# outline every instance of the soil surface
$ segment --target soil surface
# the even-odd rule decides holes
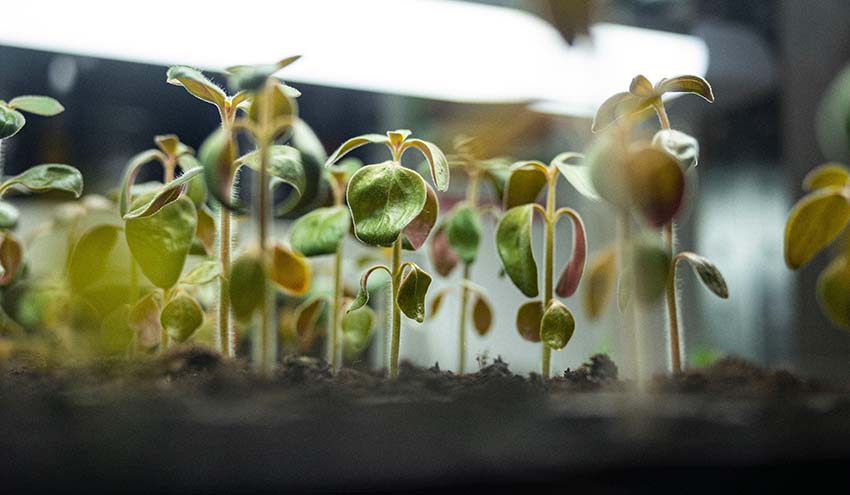
[[[830,483],[844,494],[850,489],[850,390],[816,384],[782,371],[769,371],[738,359],[724,359],[705,369],[671,377],[658,377],[640,391],[631,383],[619,380],[616,365],[606,355],[594,355],[583,366],[547,381],[536,375],[517,376],[500,359],[462,377],[435,367],[426,370],[403,362],[398,380],[389,380],[384,373],[344,369],[334,376],[324,362],[309,358],[287,358],[270,379],[256,376],[244,361],[225,359],[201,347],[183,347],[152,360],[102,362],[84,367],[58,368],[18,356],[0,364],[0,491],[171,492],[457,492],[477,489],[500,492],[528,489],[567,493],[590,489],[597,493],[704,493],[734,488],[734,493],[765,492],[804,483]]]

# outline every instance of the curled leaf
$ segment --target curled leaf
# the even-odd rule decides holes
[[[542,317],[540,327],[540,337],[544,345],[554,350],[560,350],[564,348],[572,337],[575,327],[575,321],[573,315],[566,306],[557,300],[552,300]]]
[[[168,301],[162,311],[160,318],[160,323],[170,338],[181,343],[187,341],[201,325],[203,322],[203,312],[199,303],[192,297],[187,294],[181,292]]]
[[[652,84],[644,75],[637,75],[632,80],[630,84],[629,92],[636,96],[645,98],[654,96],[654,89]]]
[[[305,190],[306,184],[306,176],[299,151],[294,148],[284,145],[274,145],[268,148],[267,166],[266,170],[271,178],[269,186],[274,187],[280,184],[289,184],[292,188],[290,195],[296,197],[285,199],[283,208],[278,208],[276,212],[279,215],[285,214],[288,206],[294,206]],[[245,165],[257,172],[260,166],[260,153],[258,149],[243,156],[236,161],[236,165]]]
[[[509,209],[517,206],[535,202],[541,191],[548,181],[545,164],[537,162],[520,162],[511,166],[510,173],[505,187],[504,208]]]
[[[329,156],[325,163],[325,166],[329,166],[335,163],[346,154],[354,149],[369,143],[380,144],[387,144],[389,141],[387,136],[379,134],[365,134],[347,140]]]
[[[431,186],[425,183],[427,195],[425,204],[419,214],[403,229],[402,234],[409,244],[410,250],[418,250],[425,242],[427,238],[437,221],[439,206],[436,194]]]
[[[533,209],[531,204],[513,207],[504,214],[497,225],[496,234],[496,245],[502,264],[515,286],[527,297],[535,297],[538,293],[537,266],[533,256],[531,236]]]
[[[319,208],[299,218],[292,226],[290,232],[290,242],[295,250],[308,257],[332,254],[336,253],[340,245],[350,229],[350,217],[349,210],[343,206]]]
[[[79,198],[83,189],[83,177],[76,168],[62,164],[43,164],[32,167],[24,172],[5,181],[0,187],[1,192],[12,186],[21,186],[30,191],[35,192],[58,191],[69,192],[73,194],[75,198]]]
[[[482,295],[478,294],[473,303],[472,313],[473,325],[477,333],[481,336],[485,336],[489,331],[492,325],[493,315],[492,310],[489,303]]]
[[[696,94],[700,96],[709,102],[714,102],[714,97],[713,92],[709,83],[704,79],[698,76],[692,75],[685,75],[661,80],[655,85],[655,93],[659,95],[670,92],[684,92]]]
[[[402,154],[406,149],[413,148],[418,149],[424,156],[429,165],[432,179],[434,184],[438,191],[446,191],[449,185],[450,175],[448,161],[443,152],[434,144],[430,142],[418,139],[411,139],[404,142],[402,149]]]
[[[524,303],[518,310],[516,317],[516,326],[520,335],[526,340],[532,342],[541,342],[541,323],[544,313],[542,301],[536,300]]]
[[[791,210],[786,224],[784,238],[784,252],[786,264],[793,269],[799,268],[830,243],[840,234],[850,220],[850,199],[846,188],[833,186],[818,189],[801,199]]]
[[[404,276],[398,289],[397,302],[399,308],[407,317],[420,323],[424,321],[425,315],[425,298],[432,279],[430,275],[415,264],[410,262],[410,268]]]
[[[729,295],[727,286],[724,278],[719,270],[711,261],[704,257],[690,252],[682,252],[676,256],[686,260],[691,266],[702,282],[709,290],[722,299],[726,299]]]
[[[26,121],[25,117],[21,113],[2,104],[0,104],[0,140],[12,137],[25,125]]]
[[[296,310],[296,333],[302,340],[306,340],[311,342],[313,337],[320,335],[319,326],[326,314],[328,309],[328,303],[326,299],[321,297],[315,297],[303,302]]]
[[[428,252],[432,265],[439,275],[446,277],[450,274],[457,265],[459,260],[449,244],[444,223],[436,231],[429,245]]]
[[[370,275],[376,270],[383,269],[389,273],[389,269],[382,265],[378,265],[370,268],[361,276],[360,287],[357,295],[345,312],[349,312],[357,310],[363,307],[368,303],[369,297],[369,292],[368,283]]]
[[[466,263],[471,263],[475,261],[478,251],[481,238],[481,222],[477,210],[473,207],[465,203],[456,206],[448,219],[446,225],[446,232],[447,240],[453,251],[462,262]]]
[[[125,168],[118,193],[119,212],[122,217],[127,213],[133,200],[131,192],[134,188],[135,179],[139,172],[142,166],[154,160],[163,159],[162,154],[158,151],[154,149],[149,149],[132,156]]]
[[[616,277],[616,269],[615,252],[613,248],[608,248],[596,254],[589,265],[585,279],[586,281],[582,299],[583,307],[589,318],[593,319],[598,317],[604,309],[615,283]]]
[[[136,218],[140,218],[149,217],[155,214],[165,206],[177,200],[186,190],[187,183],[200,175],[203,171],[201,167],[197,167],[187,171],[184,174],[165,185],[145,204],[134,209],[123,216],[125,220]]]
[[[167,83],[178,86],[184,87],[189,93],[202,100],[214,104],[224,110],[226,102],[226,96],[223,90],[213,83],[199,71],[190,67],[184,66],[173,66],[167,70]]]
[[[569,215],[572,221],[574,235],[572,256],[560,276],[555,289],[557,295],[564,298],[572,296],[577,289],[584,270],[587,252],[587,244],[584,226],[580,216],[571,210],[566,210],[572,212]]]
[[[232,311],[237,320],[244,322],[249,321],[255,310],[260,307],[266,295],[266,273],[261,259],[256,253],[245,253],[232,263],[230,270],[230,277],[228,285],[228,291],[230,295]]]
[[[64,107],[58,101],[53,98],[45,96],[26,95],[16,97],[7,103],[9,107],[15,109],[42,116],[54,116],[64,111]]]

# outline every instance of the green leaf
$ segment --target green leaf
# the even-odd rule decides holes
[[[114,225],[96,225],[84,233],[77,242],[71,255],[68,268],[68,277],[72,292],[80,293],[103,277],[108,267],[108,261],[113,252],[119,238],[120,228]]]
[[[671,155],[651,147],[647,147],[639,150],[631,155],[628,164],[628,174],[630,195],[634,206],[638,208],[649,223],[656,227],[660,227],[672,221],[681,208],[685,191],[685,176],[677,162]]]
[[[850,185],[850,171],[844,166],[838,163],[833,162],[824,164],[815,168],[807,174],[803,181],[803,188],[807,191],[811,191],[832,186],[846,186]]]
[[[26,121],[25,117],[21,113],[2,104],[0,104],[0,140],[12,137],[25,125]]]
[[[213,197],[224,207],[230,210],[236,210],[231,198],[232,194],[233,176],[235,171],[233,162],[236,158],[235,142],[224,128],[219,128],[208,137],[202,144],[198,153],[198,158],[204,168],[204,176],[208,191],[212,193]]]
[[[161,308],[161,304],[158,292],[154,291],[137,301],[130,309],[128,316],[128,325],[131,331],[135,334],[136,342],[145,348],[149,349],[154,347],[160,343],[162,330],[162,325],[160,320]]]
[[[566,152],[558,155],[551,161],[571,185],[575,188],[578,193],[587,198],[594,200],[599,200],[600,198],[592,183],[589,166],[585,164],[570,164],[569,162],[574,159],[584,159],[583,155],[571,152]]]
[[[452,249],[464,263],[471,263],[475,261],[478,251],[481,238],[481,223],[477,210],[468,204],[463,203],[455,208],[449,217],[446,226],[446,233],[448,242]]]
[[[533,207],[530,203],[512,208],[504,214],[497,225],[496,234],[496,245],[502,264],[515,286],[527,297],[536,297],[538,293],[538,275],[537,266],[533,256],[531,237],[532,229]]]
[[[50,97],[44,96],[26,95],[16,97],[7,103],[9,107],[15,109],[42,116],[54,116],[64,111],[64,107],[55,99]]]
[[[207,190],[203,177],[198,177],[197,179],[188,181],[185,194],[192,200],[196,207],[199,207],[206,202]],[[192,155],[185,154],[178,157],[177,161],[184,175],[190,171],[196,169],[203,173],[203,165]]]
[[[575,327],[575,321],[573,316],[566,306],[559,301],[553,299],[544,313],[541,320],[540,330],[541,340],[548,348],[555,350],[560,350],[564,348],[572,337]]]
[[[616,269],[615,252],[613,248],[608,248],[596,254],[588,266],[585,285],[582,296],[583,309],[590,319],[594,319],[600,316],[606,305],[615,284],[617,274]]]
[[[541,342],[541,324],[544,312],[543,307],[543,303],[539,300],[525,302],[518,310],[516,317],[516,326],[519,333],[523,339],[532,342]]]
[[[217,279],[221,273],[220,263],[216,261],[204,261],[195,265],[180,281],[181,283],[193,285],[203,285],[211,282]]]
[[[541,191],[548,182],[546,168],[541,162],[519,162],[510,167],[511,172],[509,176],[505,187],[504,208],[509,209],[517,206],[535,202]]]
[[[450,174],[448,161],[443,152],[434,144],[430,142],[418,139],[412,139],[404,142],[402,149],[402,153],[409,148],[417,148],[424,156],[429,165],[433,182],[438,191],[445,191],[449,188]]]
[[[129,327],[128,322],[129,307],[125,304],[121,304],[102,319],[98,331],[98,339],[97,344],[99,350],[105,353],[115,355],[126,351],[133,338],[133,334]]]
[[[424,244],[437,221],[439,209],[439,204],[436,194],[429,184],[425,183],[426,191],[427,195],[425,204],[417,216],[403,229],[402,233],[406,241],[404,249],[417,250]]]
[[[335,254],[350,229],[350,217],[348,209],[343,206],[329,207],[319,208],[299,218],[292,226],[290,232],[290,241],[294,249],[308,257]]]
[[[306,186],[306,177],[300,154],[297,149],[284,145],[274,145],[268,148],[267,171],[271,179],[270,184],[272,188],[280,184],[289,184],[292,188],[290,195],[296,196],[294,201],[288,201],[284,204],[291,205],[299,199]],[[237,165],[245,165],[258,173],[260,165],[260,151],[256,150],[243,156],[236,161]],[[280,215],[286,211],[276,211]]]
[[[352,352],[359,353],[364,349],[368,343],[374,319],[374,311],[368,307],[363,307],[355,311],[348,312],[342,317],[341,326],[343,334],[344,346]]]
[[[472,315],[473,325],[479,336],[485,336],[492,326],[493,314],[490,305],[482,295],[478,294],[473,302]]]
[[[403,229],[422,211],[427,199],[427,191],[425,183],[418,174],[391,161],[380,164],[365,166],[356,172],[349,183],[347,191],[347,198],[355,228],[355,235],[364,243],[375,246],[390,246],[398,237]]]
[[[156,214],[165,206],[172,203],[180,198],[187,188],[187,184],[203,172],[203,168],[197,167],[187,171],[184,174],[165,185],[145,204],[133,209],[123,216],[125,220],[149,217]]]
[[[459,262],[459,259],[449,244],[444,223],[437,228],[428,247],[428,254],[432,265],[439,275],[446,277],[452,272]]]
[[[699,152],[699,143],[695,138],[683,132],[671,129],[662,129],[655,134],[652,141],[652,146],[668,154],[676,159],[682,171],[687,171],[689,168],[698,166]]]
[[[128,218],[125,223],[125,232],[129,248],[142,271],[158,288],[171,288],[178,281],[194,238],[196,227],[196,209],[188,198],[182,197],[177,200],[169,203],[150,216],[140,216]]]
[[[171,339],[182,343],[189,339],[192,335],[203,323],[203,311],[198,302],[193,297],[181,292],[172,298],[165,306],[162,311],[160,318],[161,325]]]
[[[835,324],[846,329],[850,329],[850,263],[846,256],[839,256],[828,265],[818,277],[816,293],[818,301],[822,309]]]
[[[0,191],[4,191],[8,188],[14,186],[22,186],[32,192],[59,191],[70,192],[78,199],[82,193],[83,187],[83,177],[76,168],[62,164],[41,164],[33,167],[20,174],[5,181],[0,187]]]
[[[398,290],[397,303],[402,312],[409,318],[421,323],[425,320],[425,298],[432,279],[430,275],[424,271],[414,263],[410,263],[410,268],[407,272],[402,280]]]
[[[7,285],[14,281],[21,269],[23,261],[23,248],[21,242],[10,233],[2,232],[0,239],[0,285]]]
[[[272,251],[272,261],[270,277],[284,293],[293,296],[298,296],[303,295],[309,290],[311,277],[311,272],[309,264],[306,259],[292,251],[289,247],[278,244],[274,244]]]
[[[723,276],[719,270],[711,261],[704,257],[690,252],[683,252],[676,255],[689,263],[702,282],[709,290],[722,299],[726,299],[729,295],[727,286]]]
[[[231,300],[232,311],[238,321],[245,322],[250,320],[254,312],[261,304],[266,296],[266,272],[261,259],[257,254],[247,253],[242,255],[233,262],[231,266],[228,290]]]
[[[135,179],[142,166],[154,160],[158,160],[162,155],[158,150],[150,149],[139,153],[135,155],[130,159],[125,167],[118,193],[119,212],[122,217],[128,212],[132,201],[132,197],[131,193],[135,185]]]
[[[663,79],[658,82],[655,87],[655,93],[659,95],[670,92],[684,92],[696,94],[700,96],[709,102],[714,102],[714,97],[713,92],[709,83],[704,79],[698,76],[692,75],[685,75],[667,79]]]
[[[793,269],[798,269],[834,240],[844,229],[850,219],[850,201],[846,188],[833,186],[816,190],[803,198],[792,208],[786,224],[784,238],[784,253],[786,264]]]
[[[651,304],[664,294],[671,267],[671,257],[665,249],[654,242],[637,242],[631,249],[631,272],[636,299],[645,304]]]
[[[389,272],[389,269],[382,265],[377,265],[368,269],[361,277],[359,290],[357,295],[345,312],[348,313],[359,309],[365,306],[369,300],[369,294],[368,283],[370,275],[375,271],[381,269]]]
[[[19,211],[14,205],[5,201],[0,201],[0,229],[10,229],[16,226],[20,216]]]
[[[380,144],[386,144],[390,141],[387,136],[378,134],[366,134],[349,139],[346,141],[328,157],[325,163],[326,167],[335,163],[339,160],[346,154],[354,149],[369,143]]]
[[[226,95],[223,90],[216,85],[207,78],[198,70],[184,66],[173,66],[167,70],[167,83],[178,86],[182,86],[191,94],[200,99],[216,105],[221,109],[224,109],[226,105]]]

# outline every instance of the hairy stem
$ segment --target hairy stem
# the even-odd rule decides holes
[[[331,364],[333,374],[342,366],[341,352],[341,348],[339,344],[340,328],[340,314],[342,302],[342,286],[341,279],[343,252],[343,247],[341,242],[335,254],[334,277],[334,292],[332,314],[332,322],[330,330],[331,334],[331,341],[329,361]]]
[[[390,367],[390,377],[395,379],[398,375],[398,368],[400,337],[401,321],[401,315],[397,300],[401,278],[401,265],[402,243],[401,235],[393,244],[392,263],[391,271],[392,297],[391,305],[392,311],[391,344]]]
[[[220,351],[224,356],[233,357],[235,353],[235,334],[231,326],[230,311],[230,297],[228,283],[230,275],[231,253],[231,215],[228,209],[222,205],[220,210],[219,233],[219,258],[221,269],[219,280],[218,317],[217,321]]]
[[[459,322],[458,367],[458,374],[462,374],[465,372],[466,352],[466,324],[468,312],[468,308],[469,290],[466,283],[462,283],[460,290]],[[470,276],[470,269],[471,265],[468,263],[464,263],[463,274],[463,282],[469,281]]]
[[[670,353],[671,361],[671,372],[675,374],[681,373],[682,369],[681,360],[677,309],[676,292],[676,280],[675,271],[673,223],[671,222],[665,225],[664,230],[665,244],[671,259],[671,268],[666,285],[666,299],[669,324]]]
[[[267,82],[262,90],[266,93],[259,111],[260,130],[257,141],[259,152],[259,163],[255,193],[256,202],[254,212],[257,228],[257,242],[264,265],[270,262],[267,243],[269,224],[269,177],[268,173],[269,149],[272,141],[270,95],[272,83]],[[271,375],[273,364],[272,352],[273,352],[272,334],[270,321],[273,304],[271,304],[270,289],[267,285],[258,309],[260,321],[259,329],[259,364],[261,372],[266,375]]]

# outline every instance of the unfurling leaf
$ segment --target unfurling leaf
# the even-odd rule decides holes
[[[235,260],[231,266],[228,288],[233,313],[237,320],[244,322],[249,321],[255,310],[261,306],[266,295],[266,272],[262,261],[259,255],[247,252]]]
[[[530,203],[512,208],[505,213],[500,220],[496,230],[496,240],[497,248],[502,264],[515,286],[527,297],[536,297],[538,293],[537,266],[533,256],[531,238],[533,207]]]
[[[310,287],[311,270],[308,261],[303,257],[294,252],[290,247],[279,244],[273,246],[273,254],[270,278],[284,293],[294,296],[304,295]]]
[[[850,198],[845,187],[832,186],[818,189],[804,197],[792,208],[786,224],[784,238],[784,252],[786,264],[793,269],[797,269],[807,262],[837,237],[845,227],[850,219]]]
[[[577,289],[584,270],[587,252],[587,244],[584,226],[582,221],[578,214],[571,210],[567,210],[571,212],[569,215],[573,225],[574,238],[573,243],[573,252],[570,260],[560,276],[555,289],[557,295],[564,298],[572,296]]]
[[[578,164],[574,164],[568,163],[572,160],[585,158],[581,154],[570,152],[565,152],[556,156],[552,161],[560,172],[579,194],[589,199],[596,200],[601,199],[593,185],[590,174],[590,168],[586,163]]]
[[[184,66],[173,66],[167,70],[167,83],[178,86],[182,86],[190,93],[200,99],[216,105],[221,109],[225,108],[226,100],[226,96],[223,90],[213,83],[198,70]]]
[[[335,163],[339,160],[346,154],[354,149],[369,143],[378,144],[387,144],[389,141],[387,135],[375,134],[366,134],[346,140],[337,150],[335,150],[325,162],[325,166],[329,166]]]
[[[128,326],[135,335],[136,342],[144,348],[149,349],[154,347],[160,343],[162,330],[162,324],[160,319],[161,307],[158,292],[152,292],[147,295],[136,302],[130,309],[128,316]]]
[[[25,125],[26,121],[25,117],[21,113],[2,104],[0,104],[0,140],[12,137]]]
[[[43,116],[54,116],[64,111],[64,107],[58,101],[51,97],[43,96],[26,95],[15,97],[7,105],[11,108],[38,115]]]
[[[635,295],[640,302],[646,304],[654,303],[665,291],[671,267],[671,258],[668,252],[660,246],[650,242],[641,242],[632,246],[631,253],[630,277],[632,277]]]
[[[428,248],[428,252],[432,265],[439,275],[445,277],[449,275],[457,265],[459,260],[449,244],[444,224],[437,228]]]
[[[398,237],[403,229],[418,215],[425,205],[427,198],[427,191],[424,180],[416,173],[393,162],[388,161],[381,164],[364,166],[352,176],[347,189],[347,198],[355,228],[355,235],[364,243],[375,246],[390,246]]]
[[[698,76],[692,75],[686,75],[660,80],[655,86],[655,93],[659,95],[670,92],[684,92],[696,94],[700,96],[709,102],[714,102],[714,97],[713,92],[709,83],[704,79]]]
[[[808,173],[803,181],[803,188],[807,191],[811,191],[832,186],[840,186],[842,187],[850,185],[850,171],[844,166],[838,163],[828,163],[817,167]]]
[[[21,186],[30,191],[35,192],[57,191],[70,192],[78,199],[82,193],[83,187],[83,177],[76,168],[62,164],[41,164],[33,167],[20,174],[5,181],[0,187],[0,191],[4,191],[8,188],[14,186]]]
[[[439,205],[436,194],[431,186],[426,183],[425,185],[427,194],[426,202],[419,214],[403,229],[402,234],[409,245],[410,250],[418,250],[425,242],[428,236],[436,223],[439,209]]]
[[[402,312],[409,318],[421,323],[425,320],[425,300],[428,288],[431,282],[431,276],[415,264],[411,263],[410,268],[405,275],[402,280],[398,290],[397,303]]]
[[[197,264],[181,279],[181,283],[193,285],[203,285],[211,282],[217,279],[221,273],[220,264],[219,262],[210,260],[212,261],[204,261]]]
[[[549,348],[555,350],[560,350],[564,348],[572,337],[575,327],[575,320],[568,308],[559,301],[553,299],[544,313],[541,320],[540,331],[541,341]]]
[[[171,288],[178,281],[195,235],[197,218],[195,206],[188,198],[183,197],[167,204],[150,216],[128,218],[125,223],[125,231],[127,243],[134,258],[143,272],[158,288]]]
[[[652,141],[652,146],[672,156],[678,163],[683,172],[698,165],[699,153],[699,143],[695,138],[683,132],[671,129],[662,129],[655,134]]]
[[[350,352],[359,353],[364,349],[368,343],[374,319],[374,311],[368,307],[364,307],[354,311],[348,312],[342,317],[341,324],[343,335],[344,345]]]
[[[299,218],[291,227],[290,236],[292,247],[303,255],[308,257],[335,254],[350,228],[350,218],[348,209],[343,206],[319,208]]]
[[[657,228],[670,222],[680,210],[685,190],[685,178],[682,170],[676,161],[671,155],[653,148],[644,148],[632,154],[628,162],[629,184],[630,195],[633,203],[641,212],[649,223]]]
[[[721,273],[713,263],[706,258],[690,252],[682,252],[677,255],[687,261],[691,266],[702,282],[709,290],[722,299],[729,298],[728,289],[725,281]]]
[[[165,206],[177,200],[186,190],[186,184],[191,181],[202,173],[203,169],[199,167],[186,171],[184,174],[165,185],[145,204],[135,208],[124,215],[124,219],[140,218],[149,217],[155,214]]]
[[[450,175],[448,161],[443,152],[434,144],[430,142],[418,139],[412,139],[404,142],[402,149],[402,154],[406,149],[413,148],[418,149],[424,156],[429,165],[432,179],[434,184],[438,191],[446,191],[449,185]]]
[[[822,309],[834,323],[846,329],[850,329],[850,260],[843,254],[831,262],[818,277],[816,290],[818,301]]]
[[[472,314],[473,324],[476,331],[480,336],[485,336],[492,326],[493,314],[489,302],[480,294],[476,296],[476,297],[473,303]]]
[[[431,307],[428,318],[434,318],[437,314],[442,305],[443,300],[447,293],[448,293],[452,290],[449,286],[438,291],[434,296],[431,301]]]
[[[19,210],[12,204],[4,201],[0,201],[0,229],[10,229],[16,226],[19,218]]]
[[[516,326],[520,335],[526,340],[532,342],[541,342],[541,324],[544,312],[543,307],[543,303],[539,300],[523,303],[518,310],[516,317]]]
[[[541,191],[548,181],[545,164],[537,162],[519,162],[511,166],[510,173],[505,187],[504,206],[506,210],[518,206],[535,202]]]
[[[446,234],[448,242],[452,249],[459,259],[465,263],[471,263],[475,261],[478,251],[481,238],[481,222],[477,210],[473,207],[465,203],[457,206],[448,218],[446,225]]]
[[[0,285],[4,286],[10,284],[16,277],[20,271],[23,260],[23,249],[21,243],[10,232],[2,232],[0,235]]]
[[[616,281],[616,269],[615,252],[613,248],[608,248],[603,251],[599,252],[591,261],[587,270],[586,281],[582,296],[583,307],[589,318],[593,319],[598,317],[602,312],[606,305]]]
[[[192,297],[187,294],[181,292],[173,297],[166,304],[162,311],[160,318],[160,323],[170,338],[181,343],[187,341],[203,322],[203,311],[198,302]]]
[[[120,227],[113,225],[96,225],[84,233],[77,242],[71,255],[68,268],[68,277],[72,292],[80,293],[103,277],[108,267],[108,262],[119,239]]]

